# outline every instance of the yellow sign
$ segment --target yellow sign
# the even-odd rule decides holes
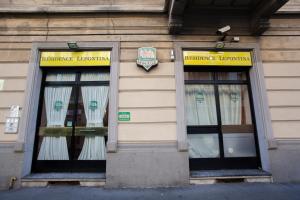
[[[43,52],[41,53],[40,66],[43,67],[60,67],[65,66],[69,67],[78,66],[110,66],[110,51],[81,51],[79,52]]]
[[[252,66],[251,52],[225,52],[205,51],[185,51],[183,52],[184,60],[184,65],[191,65],[210,66]]]

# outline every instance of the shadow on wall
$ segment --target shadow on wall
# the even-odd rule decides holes
[[[10,143],[12,144],[0,144],[0,190],[7,189],[11,187],[15,188],[19,188],[20,186],[20,180],[23,162],[23,153],[16,153],[14,150],[14,143]],[[17,181],[12,181],[13,177],[15,177]]]

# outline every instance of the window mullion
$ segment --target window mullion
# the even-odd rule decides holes
[[[214,72],[214,76],[213,74],[214,80],[214,89],[215,93],[216,109],[217,113],[218,129],[219,142],[220,158],[222,159],[224,158],[224,154],[223,141],[222,127],[221,116],[220,104],[219,95],[217,79],[217,72]]]
[[[78,109],[79,91],[80,87],[79,89],[80,74],[78,71],[76,74],[75,84],[76,83],[74,87],[73,86],[74,92],[74,106],[73,111],[72,128],[71,145],[71,153],[70,151],[71,159],[69,160],[74,160],[75,148],[75,128],[77,115]]]

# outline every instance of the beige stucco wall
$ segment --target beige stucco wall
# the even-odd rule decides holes
[[[300,138],[299,129],[300,131],[300,62],[288,62],[284,61],[280,62],[276,61],[277,62],[265,62],[264,65],[266,84],[272,122],[274,135],[275,138],[285,139]],[[300,60],[299,56],[294,58]]]
[[[0,79],[4,80],[3,90],[0,91],[0,142],[11,142],[17,140],[17,134],[4,134],[5,121],[9,114],[9,109],[11,105],[20,105],[22,108],[24,97],[24,92],[26,85],[27,63],[13,63],[7,62],[8,58],[7,59],[4,55],[0,64]],[[6,55],[15,53],[12,50],[11,53],[7,53]]]
[[[0,142],[16,141],[17,135],[11,134],[4,134],[4,123],[10,106],[16,104],[22,107],[24,98],[27,70],[32,42],[56,42],[79,41],[120,41],[121,47],[119,92],[119,111],[130,111],[132,120],[128,122],[120,122],[119,129],[119,142],[172,141],[176,140],[176,118],[174,64],[170,59],[170,52],[175,41],[192,41],[199,42],[216,41],[218,36],[192,35],[168,35],[167,16],[163,14],[108,14],[63,16],[58,14],[49,16],[42,15],[31,16],[26,14],[21,17],[9,16],[0,18],[0,79],[5,79],[4,88],[0,93]],[[271,28],[260,37],[242,36],[240,43],[256,42],[260,44],[269,104],[274,135],[277,138],[300,138],[299,130],[300,126],[300,70],[300,51],[299,47],[300,39],[300,19],[281,19],[277,17],[271,20]],[[152,46],[158,49],[159,66],[148,73],[136,66],[137,48],[144,46]]]
[[[175,86],[174,63],[170,62],[166,63],[161,63],[149,72],[147,72],[132,62],[125,63],[121,63],[120,67],[119,96],[119,111],[127,111],[131,113],[131,122],[120,122],[119,127],[119,142],[138,142],[171,141],[176,141],[176,109]]]
[[[299,12],[300,10],[300,0],[290,0],[280,9],[279,9],[278,13],[293,12]]]
[[[274,136],[277,139],[300,139],[300,135],[299,131],[300,125],[300,114],[299,116],[300,107],[300,51],[299,47],[300,39],[299,35],[300,31],[300,20],[296,18],[278,18],[270,19],[271,27],[260,39],[260,43],[264,68],[267,93],[269,101],[270,111]],[[297,3],[294,1],[290,3]]]

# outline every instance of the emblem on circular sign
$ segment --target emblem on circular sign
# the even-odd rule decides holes
[[[155,67],[158,63],[158,61],[156,55],[156,48],[150,47],[142,47],[138,49],[138,52],[137,65],[142,67],[147,71],[151,71],[149,70],[153,68],[151,67]]]

